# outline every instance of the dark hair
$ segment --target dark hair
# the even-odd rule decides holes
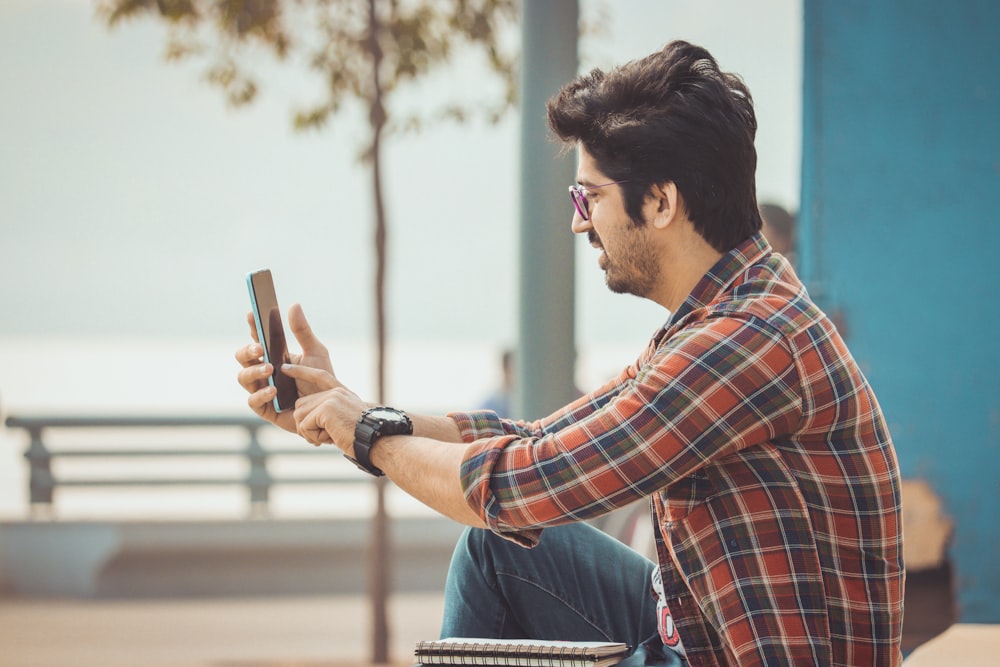
[[[757,159],[754,142],[757,126],[750,92],[737,75],[720,71],[717,62],[706,49],[676,40],[658,52],[605,72],[597,68],[566,85],[547,105],[549,126],[563,142],[579,142],[594,159],[601,171],[615,181],[629,181],[621,185],[627,214],[640,225],[643,201],[653,185],[668,182],[676,184],[695,229],[715,250],[726,252],[760,229],[761,221],[756,202],[755,172]]]

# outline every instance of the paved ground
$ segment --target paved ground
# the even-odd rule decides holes
[[[147,600],[52,600],[0,598],[0,664],[4,667],[337,667],[369,664],[371,653],[371,611],[365,596],[319,596],[290,598]],[[408,594],[395,596],[390,603],[390,659],[396,665],[412,665],[412,649],[417,640],[437,637],[443,602],[440,594]]]
[[[370,608],[364,596],[294,597],[161,600],[59,600],[0,598],[0,666],[5,667],[368,667],[371,655]],[[957,625],[912,653],[905,666],[958,665],[969,667],[995,665],[1000,645],[1000,625],[982,626]],[[437,637],[443,602],[440,594],[396,594],[390,604],[392,667],[412,666],[412,650],[416,640]]]

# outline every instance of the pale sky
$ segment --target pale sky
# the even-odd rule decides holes
[[[198,66],[163,62],[163,29],[151,22],[130,23],[109,32],[94,15],[93,4],[81,0],[3,0],[0,4],[0,232],[0,337],[61,335],[199,338],[242,335],[247,300],[243,277],[249,269],[272,267],[281,302],[302,301],[318,327],[348,339],[370,335],[371,212],[367,172],[353,160],[364,125],[357,117],[342,116],[325,132],[298,134],[290,130],[291,102],[312,100],[309,80],[291,74],[264,80],[260,100],[244,111],[227,109],[219,92],[201,80]],[[391,231],[390,301],[393,335],[404,338],[512,340],[515,334],[517,195],[516,115],[496,127],[446,127],[395,140],[386,153],[386,189]],[[795,0],[685,2],[616,0],[603,4],[607,31],[581,45],[582,67],[613,65],[647,53],[678,37],[707,46],[726,69],[743,74],[758,105],[759,197],[797,208],[800,158],[801,7]],[[583,343],[621,336],[621,321],[637,322],[628,337],[646,338],[663,314],[636,299],[608,294],[593,254],[581,241],[578,259],[578,338]],[[470,78],[459,75],[428,81],[413,99],[437,90],[459,95],[468,90]],[[595,18],[598,4],[583,1],[584,17]],[[566,220],[552,221],[569,229],[571,209],[567,198]]]

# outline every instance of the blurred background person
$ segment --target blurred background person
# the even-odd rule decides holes
[[[772,203],[761,203],[759,208],[763,224],[762,231],[774,250],[788,259],[794,266],[796,262],[795,243],[795,227],[796,219],[794,215],[778,204]]]
[[[513,350],[505,349],[501,356],[501,383],[481,404],[481,409],[494,410],[499,416],[508,418],[512,416],[510,411],[512,398],[514,369],[513,368]]]

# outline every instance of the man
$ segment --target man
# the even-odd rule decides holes
[[[501,383],[483,402],[479,408],[494,411],[499,417],[511,417],[511,401],[513,393],[513,379],[514,375],[513,360],[513,351],[509,349],[504,349],[501,355]]]
[[[768,241],[774,251],[785,256],[794,267],[795,263],[795,217],[782,206],[772,203],[762,203],[759,208],[762,221],[762,233]]]
[[[873,392],[830,322],[812,302],[787,262],[762,237],[754,186],[756,121],[749,92],[738,77],[721,72],[708,51],[676,41],[659,52],[607,72],[596,70],[569,84],[547,104],[550,127],[578,151],[577,185],[571,187],[574,232],[588,235],[610,289],[651,299],[669,311],[669,318],[636,362],[607,384],[538,422],[517,424],[485,411],[426,418],[371,407],[336,381],[327,351],[312,333],[299,307],[293,306],[288,320],[304,352],[286,372],[297,379],[302,394],[293,413],[274,414],[260,345],[250,344],[237,353],[250,405],[257,413],[317,444],[333,443],[370,472],[387,474],[398,486],[433,508],[468,526],[449,568],[442,635],[624,641],[654,654],[664,646],[694,665],[899,665],[903,578],[898,468],[889,433]],[[654,564],[582,522],[643,498],[649,498],[659,561]]]

